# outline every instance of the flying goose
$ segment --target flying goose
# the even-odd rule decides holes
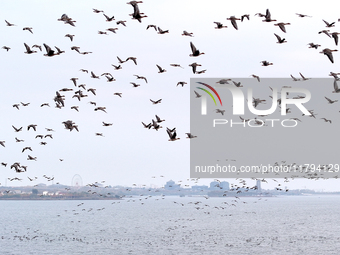
[[[151,125],[153,128],[154,129],[157,131],[159,131],[157,130],[163,127],[161,126],[153,119],[152,120],[152,125]]]
[[[232,81],[236,87],[243,87],[241,84],[241,82],[238,82]]]
[[[119,62],[119,64],[122,64],[126,62],[127,60],[124,61],[122,60],[117,56],[117,58]]]
[[[201,52],[198,50],[196,48],[192,42],[190,42],[190,45],[192,52],[193,53],[188,56],[195,57],[199,56],[206,53],[202,52]]]
[[[128,60],[132,60],[133,61],[136,66],[137,64],[137,60],[136,62],[137,58],[135,57],[129,57],[124,61],[127,62]]]
[[[23,30],[26,30],[33,34],[32,28],[33,29],[32,27],[24,27]]]
[[[285,33],[286,33],[285,25],[290,25],[290,23],[285,23],[282,22],[274,24],[275,26],[279,26],[280,29]]]
[[[329,37],[331,38],[331,35],[329,34],[330,30],[322,30],[317,33],[319,34],[324,33],[325,34]]]
[[[293,77],[295,76],[290,75],[294,82],[295,81],[300,81],[300,79]]]
[[[147,30],[150,28],[154,28],[157,33],[157,26],[155,25],[150,24],[152,25],[148,25],[146,29]]]
[[[334,27],[335,23],[335,22],[330,23],[324,20],[323,19],[324,23],[325,21],[326,27]]]
[[[225,110],[217,109],[216,108],[216,113],[221,113],[221,115],[224,115]]]
[[[157,122],[157,123],[161,123],[162,122],[166,120],[162,119],[164,120],[160,119],[161,118],[157,115],[155,115]]]
[[[189,65],[190,66],[192,67],[193,74],[194,73],[195,75],[196,71],[197,66],[201,66],[201,64],[198,64],[195,62]]]
[[[110,77],[109,75],[105,75],[106,79],[107,77],[107,82],[109,82],[116,81],[114,77],[110,74]]]
[[[340,78],[338,76],[340,73],[338,73],[330,72],[329,76],[332,76],[336,79],[334,80],[339,80]]]
[[[74,22],[77,22],[74,20],[71,19],[73,18],[69,18],[66,14],[63,14],[60,19],[57,20],[60,21],[64,21],[64,24],[68,24],[72,26],[75,26]]]
[[[31,124],[29,126],[28,124],[27,130],[29,131],[31,127],[35,132],[36,130],[37,125],[35,124]]]
[[[253,96],[253,102],[255,109],[258,105],[259,104],[266,101],[267,100],[262,100],[259,98],[254,98]]]
[[[92,95],[96,95],[96,91],[95,93],[96,89],[92,88],[90,88],[86,91],[91,92],[94,94]]]
[[[177,135],[175,130],[173,133],[168,130],[167,131],[167,132],[169,136],[169,140],[167,141],[175,141],[181,139],[176,137]]]
[[[236,30],[238,30],[238,26],[237,25],[236,20],[242,20],[238,18],[237,18],[234,16],[230,16],[230,17],[226,19],[229,20],[230,20],[233,26]]]
[[[142,76],[137,75],[133,75],[137,77],[137,79],[141,79],[145,80],[146,83],[148,83],[146,78]]]
[[[196,96],[196,98],[200,98],[201,96],[198,92],[194,91],[194,92]]]
[[[17,26],[11,23],[6,20],[5,21],[8,27],[9,26]]]
[[[15,138],[16,142],[24,142],[24,140],[18,139],[16,136]]]
[[[315,48],[316,49],[322,45],[311,43],[307,44],[309,45],[309,48]]]
[[[277,21],[272,19],[271,20],[271,15],[269,9],[266,9],[265,21],[264,19],[263,22],[268,22]]]
[[[250,16],[249,14],[245,14],[241,16],[241,21],[242,23],[244,19],[247,18],[249,21],[250,19],[249,15]]]
[[[198,136],[195,136],[190,133],[186,133],[188,139],[196,138]]]
[[[32,148],[30,147],[25,147],[22,149],[22,154],[25,150],[29,150],[32,151]]]
[[[107,16],[104,12],[103,14],[106,19],[106,22],[112,22],[110,21],[114,20],[114,16],[111,17]]]
[[[339,100],[332,100],[326,97],[324,98],[329,102],[327,103],[332,104],[338,101]]]
[[[55,55],[59,55],[63,53],[65,53],[65,51],[59,50],[61,49],[56,46],[53,46],[56,48],[57,52]]]
[[[49,103],[44,103],[39,106],[41,107],[46,106],[50,107]]]
[[[109,31],[115,33],[117,32],[115,31],[119,29],[117,28],[109,28],[107,29],[105,30],[107,31]]]
[[[99,10],[94,8],[92,8],[94,13],[96,13],[105,12],[103,10]]]
[[[115,69],[116,70],[122,69],[121,65],[116,66],[116,65],[111,64]]]
[[[224,84],[230,84],[227,82],[232,80],[230,79],[222,79],[218,81],[215,83]]]
[[[162,30],[159,26],[158,29],[158,34],[162,34],[169,33],[169,30]]]
[[[64,95],[61,95],[57,90],[56,92],[56,96],[54,98],[54,102],[55,100],[56,104],[61,106],[64,107]]]
[[[340,33],[336,32],[332,32],[334,33],[331,33],[331,35],[334,39],[336,46],[338,45],[338,34],[340,34]]]
[[[150,100],[153,104],[157,104],[161,103],[162,99],[160,99],[156,101],[150,99]]]
[[[328,48],[326,48],[322,50],[323,51],[319,53],[322,53],[327,56],[332,63],[334,63],[333,55],[332,52],[335,51],[339,51],[335,49],[336,50],[332,50]]]
[[[296,15],[299,15],[297,16],[302,18],[305,17],[313,17],[311,16],[310,16],[303,14],[296,13]]]
[[[65,129],[71,130],[70,131],[70,132],[74,129],[76,129],[77,132],[79,132],[78,126],[76,125],[75,124],[73,121],[70,120],[62,122],[63,125],[64,123]]]
[[[159,72],[157,73],[163,73],[167,71],[161,67],[160,66],[156,64],[157,68],[158,66]]]
[[[223,24],[219,22],[214,22],[216,25],[215,29],[218,29],[227,28],[227,26],[223,26]]]
[[[145,13],[140,13],[139,8],[137,4],[139,2],[135,1],[131,1],[130,3],[133,7],[134,9],[134,13],[132,14],[128,14],[133,17],[131,18],[133,19],[137,19],[141,24],[141,19],[147,17],[147,16],[143,14]],[[131,3],[132,2],[134,3]]]
[[[112,126],[114,124],[112,123],[108,123],[102,122],[103,124],[103,126]]]
[[[100,77],[95,75],[93,71],[91,71],[91,78],[95,78],[99,79]]]
[[[54,52],[55,51],[51,49],[48,45],[44,43],[45,44],[43,44],[45,48],[47,53],[43,55],[46,56],[50,56],[48,57],[54,56],[59,54],[55,54]]]
[[[15,132],[19,132],[23,130],[21,129],[24,127],[16,128],[16,127],[12,125],[12,126],[15,131]]]
[[[300,76],[301,76],[303,81],[309,80],[311,78],[307,78],[302,75],[301,72],[299,72]]]
[[[276,37],[278,41],[276,42],[280,44],[282,43],[286,43],[287,42],[284,37],[282,40],[281,37],[278,35],[274,33],[274,34]]]
[[[206,69],[204,70],[196,71],[196,74],[201,74],[206,72],[208,70]]]
[[[133,87],[139,87],[140,85],[141,84],[137,84],[133,82],[130,82],[131,85],[132,83]]]
[[[29,155],[28,156],[27,160],[35,160],[36,162],[37,158],[38,157],[33,157]]]
[[[329,122],[331,125],[332,121],[331,120],[324,118],[320,118],[322,119],[326,122]]]
[[[273,65],[273,63],[271,63],[265,60],[266,61],[262,61],[259,63],[262,63],[262,66],[266,66]]]
[[[193,33],[190,33],[184,30],[182,36],[186,36],[193,37]]]
[[[73,41],[73,37],[76,35],[66,34],[65,37],[69,37],[71,41]]]
[[[126,26],[125,22],[127,21],[123,21],[121,20],[116,22],[117,25],[121,24],[126,27]]]
[[[146,125],[143,121],[142,123],[144,127],[145,128],[150,129],[151,127],[151,123],[150,123]]]
[[[30,54],[38,52],[36,51],[32,51],[29,46],[25,43],[24,42],[25,49],[26,47],[26,52],[23,53]]]
[[[180,64],[170,64],[170,66],[183,68],[184,69]]]
[[[187,85],[187,82],[181,81],[179,82],[178,82],[176,86],[181,85],[183,87],[186,83]]]
[[[77,111],[78,112],[79,112],[78,108],[80,107],[78,106],[72,106],[71,109],[73,109]]]
[[[72,46],[71,49],[72,50],[74,50],[80,54],[80,50],[79,52],[80,47],[76,46]]]

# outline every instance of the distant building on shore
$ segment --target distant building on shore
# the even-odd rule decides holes
[[[192,190],[196,191],[197,190],[208,190],[209,187],[205,185],[194,185],[193,187],[192,185]]]
[[[180,188],[180,184],[176,184],[173,180],[169,180],[164,186],[165,189],[168,190],[172,190]]]
[[[258,192],[262,192],[261,184],[261,180],[256,180],[256,187]]]
[[[212,190],[227,190],[231,189],[229,187],[229,182],[225,181],[222,182],[214,181],[210,183],[210,185],[209,189]]]

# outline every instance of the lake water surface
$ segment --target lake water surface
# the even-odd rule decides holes
[[[59,254],[195,254],[295,254],[340,254],[340,238],[339,215],[340,209],[339,196],[292,196],[270,197],[243,197],[239,199],[234,197],[220,198],[184,197],[151,197],[141,196],[117,201],[99,200],[85,201],[0,201],[0,255],[19,254]]]

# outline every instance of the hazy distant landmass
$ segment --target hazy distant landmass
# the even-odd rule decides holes
[[[203,185],[196,185],[184,188],[180,185],[170,180],[161,188],[151,188],[134,186],[130,187],[103,185],[99,183],[89,184],[85,186],[68,186],[60,184],[47,185],[42,183],[34,186],[10,187],[0,187],[0,200],[117,200],[125,197],[142,196],[140,197],[155,196],[194,196],[217,197],[257,197],[264,196],[268,197],[282,195],[289,195],[340,194],[340,192],[317,192],[313,190],[304,189],[294,190],[290,190],[286,188],[276,188],[272,190],[262,189],[261,182],[257,181],[255,186],[251,187],[233,185],[230,187],[229,183],[225,181],[221,182],[215,181],[211,182],[209,186]]]

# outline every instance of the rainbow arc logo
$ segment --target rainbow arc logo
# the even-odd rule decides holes
[[[205,83],[201,82],[196,82],[198,83],[205,86],[210,89],[210,90],[214,92],[214,93],[217,97],[218,98],[221,105],[222,107],[222,102],[220,97],[216,90],[211,86]],[[197,88],[202,90],[206,92],[206,93],[210,95],[213,100],[215,104],[216,105],[217,105],[216,101],[212,93],[206,89],[199,87],[197,87]]]

